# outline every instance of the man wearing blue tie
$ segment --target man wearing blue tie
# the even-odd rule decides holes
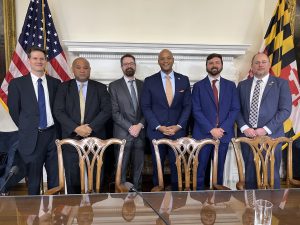
[[[148,138],[152,141],[154,139],[168,138],[169,139],[177,139],[186,136],[186,130],[187,124],[191,110],[191,98],[190,83],[188,77],[173,71],[174,58],[172,52],[167,49],[163,49],[159,54],[158,61],[161,71],[145,79],[141,99],[141,105],[144,116],[148,124],[147,129]],[[162,166],[163,169],[166,156],[168,156],[170,162],[171,176],[172,190],[178,190],[178,182],[177,171],[175,163],[175,156],[171,148],[161,145],[159,149]],[[153,145],[151,144],[153,168],[153,180],[154,186],[158,186],[158,181],[156,161]]]
[[[283,122],[290,117],[292,102],[291,95],[288,83],[286,80],[270,75],[269,72],[271,65],[268,56],[263,53],[258,53],[253,57],[251,66],[254,77],[240,82],[238,86],[238,90],[240,101],[241,110],[238,116],[237,121],[239,129],[239,135],[251,138],[258,136],[268,135],[273,138],[284,136]],[[253,154],[247,145],[245,143],[242,147],[242,151],[245,164],[245,184],[247,189],[253,189],[257,188],[256,176],[256,172],[253,160]],[[275,151],[274,188],[280,188],[280,179],[279,172],[281,161],[281,146],[278,146]]]
[[[46,52],[42,49],[33,46],[28,52],[29,63],[31,70],[28,75],[13,79],[10,83],[8,89],[8,102],[9,112],[13,120],[19,129],[19,145],[18,150],[22,158],[26,164],[26,174],[28,178],[28,194],[32,195],[36,195],[40,193],[40,184],[44,163],[47,173],[48,189],[58,186],[58,170],[56,146],[54,141],[57,137],[55,122],[52,111],[55,94],[60,81],[57,79],[45,74],[45,68],[47,63],[46,56]]]
[[[234,134],[234,123],[239,111],[239,104],[236,86],[234,82],[228,80],[221,77],[221,72],[223,68],[223,64],[222,55],[214,53],[209,55],[206,60],[206,68],[208,75],[202,80],[196,83],[193,88],[192,98],[194,122],[193,133],[193,138],[197,139],[197,140],[206,138],[219,139],[220,143],[218,151],[218,168],[217,183],[222,186],[223,182],[223,178],[224,166],[229,143]],[[197,175],[197,189],[204,189],[204,181],[206,169],[210,162],[213,155],[214,145],[207,145],[200,151],[199,158],[199,163]]]

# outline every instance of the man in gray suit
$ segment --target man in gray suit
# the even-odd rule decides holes
[[[127,140],[123,157],[122,172],[122,182],[126,182],[126,171],[130,160],[132,164],[132,177],[134,186],[139,190],[141,190],[141,186],[142,180],[141,175],[144,162],[144,142],[145,136],[144,127],[145,121],[140,108],[140,95],[142,90],[143,82],[135,78],[136,65],[135,61],[135,57],[129,54],[126,54],[121,57],[121,66],[124,76],[121,78],[109,84],[109,91],[111,95],[112,109],[112,116],[114,123],[114,137]],[[117,159],[119,151],[117,148],[115,154]]]

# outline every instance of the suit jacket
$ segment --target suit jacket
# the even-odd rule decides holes
[[[194,123],[193,134],[193,138],[197,139],[212,138],[210,131],[216,127],[217,111],[213,92],[209,78],[207,77],[200,81],[195,84],[193,88],[192,98]],[[239,103],[237,91],[236,87],[234,82],[228,80],[221,77],[220,79],[219,98],[219,127],[223,129],[225,132],[224,136],[219,140],[225,143],[229,143],[231,139],[234,135],[234,123],[238,114],[239,110]]]
[[[132,125],[140,123],[145,125],[145,120],[140,107],[139,103],[138,106],[137,112],[134,111],[134,109],[130,93],[127,86],[125,79],[121,78],[109,84],[109,92],[111,96],[112,108],[112,116],[114,123],[114,137],[121,139],[125,139],[128,141],[133,140],[134,137],[129,134],[128,130]],[[143,83],[141,80],[135,79],[137,90],[138,102],[140,103],[141,94]],[[140,133],[139,138],[145,138],[145,132],[143,128]]]
[[[270,129],[272,133],[270,136],[275,138],[277,137],[284,136],[283,123],[290,115],[292,106],[292,102],[291,95],[288,83],[286,80],[276,77],[270,75],[265,88],[263,94],[260,105],[258,119],[258,129],[266,126]],[[249,124],[250,104],[250,97],[251,89],[253,78],[239,82],[238,90],[240,101],[241,110],[239,114],[237,119],[238,127],[240,128],[245,125],[252,126]]]
[[[186,130],[187,124],[191,110],[191,96],[190,83],[188,77],[178,73],[174,72],[175,84],[175,94],[171,106],[169,106],[167,100],[161,77],[161,73],[159,72],[155,74],[146,78],[144,83],[141,100],[141,106],[146,120],[148,124],[147,129],[147,134],[150,139],[159,139],[165,136],[159,131],[155,128],[160,125],[164,126],[179,125],[182,127],[176,134],[167,138],[175,139],[186,136]]]
[[[107,121],[111,116],[111,105],[110,98],[109,94],[105,85],[96,81],[88,80],[87,92],[86,97],[85,108],[84,123],[89,125],[93,131],[90,136],[98,137],[103,139],[106,138],[105,131],[105,125]],[[70,137],[74,137],[77,135],[74,131],[76,127],[80,125],[80,109],[79,96],[77,84],[75,79],[73,79],[68,81],[61,84],[58,89],[54,105],[54,114],[57,119],[61,125],[62,129],[62,138]]]
[[[29,156],[34,150],[36,145],[38,133],[39,119],[39,108],[30,73],[28,75],[13,79],[10,83],[8,89],[8,105],[10,114],[13,120],[19,129],[19,151],[22,156]],[[52,113],[53,119],[53,105],[56,92],[61,81],[48,75],[46,77],[49,95],[50,106]]]

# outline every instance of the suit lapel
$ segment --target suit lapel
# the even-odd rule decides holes
[[[93,99],[97,98],[96,88],[95,88],[93,84],[89,79],[88,83],[86,97],[85,101],[85,105],[84,122],[87,117],[88,112],[90,112],[90,107],[94,107],[93,104]],[[79,110],[80,108],[80,102],[78,101],[79,105]],[[79,100],[79,93],[78,95],[78,100]],[[78,94],[78,91],[77,92]]]
[[[139,81],[141,80],[136,79],[137,91],[138,99],[140,100],[142,88],[142,82]]]
[[[208,75],[205,79],[205,87],[207,90],[208,95],[209,93],[209,98],[210,96],[212,103],[213,101],[216,107],[216,104],[213,92],[210,81],[208,77]]]
[[[122,90],[123,90],[125,95],[128,100],[129,98],[129,101],[131,105],[131,107],[129,108],[134,109],[132,100],[131,95],[129,91],[128,87],[124,78],[124,77],[120,80],[121,82],[120,81],[121,89]],[[136,84],[137,86],[137,81]]]
[[[226,84],[223,78],[221,76],[220,78],[219,93],[219,108],[221,108],[221,105],[223,104],[224,98],[223,100],[224,96],[226,96]]]
[[[269,77],[269,78],[266,85],[262,96],[261,103],[262,103],[268,94],[271,89],[274,85],[276,81],[275,80],[270,74]]]
[[[164,101],[165,105],[169,107],[169,106],[166,95],[165,90],[163,84],[162,77],[161,79],[161,74],[159,71],[156,75],[156,82],[157,86],[156,90],[157,90],[159,94],[160,91],[160,97],[161,95]],[[176,87],[176,83],[175,81],[175,85]]]
[[[136,83],[135,81],[136,85],[137,93],[138,97],[137,95],[138,101],[138,111],[140,107],[141,98],[141,95],[143,86],[142,85],[143,83],[139,80],[136,79]]]
[[[176,103],[177,99],[178,99],[178,95],[180,90],[180,84],[179,86],[180,81],[180,77],[175,71],[174,74],[174,81],[175,87],[174,96],[171,106]]]
[[[247,112],[250,112],[250,103],[251,87],[253,82],[253,78],[249,78],[251,79],[247,79],[246,84],[244,88],[245,88],[244,92],[246,95],[246,106]]]
[[[76,118],[76,122],[80,123],[80,109],[79,96],[77,84],[75,79],[74,78],[71,82],[70,87],[70,94],[73,96],[72,100],[73,98],[75,108]]]
[[[33,104],[33,107],[35,107],[35,110],[39,111],[38,102],[38,100],[36,94],[34,90],[33,81],[32,83],[31,75],[29,74],[25,76],[26,78],[26,87],[28,87],[28,98],[31,99],[35,99],[35,104]]]
[[[53,83],[51,79],[50,80],[48,76],[50,75],[46,75],[47,84],[48,88],[49,98],[51,110],[52,110],[52,108],[54,100],[54,96]]]

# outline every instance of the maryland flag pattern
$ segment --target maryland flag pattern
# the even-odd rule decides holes
[[[271,69],[270,73],[275,76],[288,80],[291,92],[293,105],[292,108],[292,113],[289,121],[285,122],[285,132],[290,131],[292,127],[295,133],[300,132],[300,93],[299,78],[298,76],[296,60],[294,44],[294,39],[291,27],[291,15],[289,9],[288,4],[286,0],[279,0],[278,2],[264,39],[264,48],[261,50],[268,55],[271,63]]]

